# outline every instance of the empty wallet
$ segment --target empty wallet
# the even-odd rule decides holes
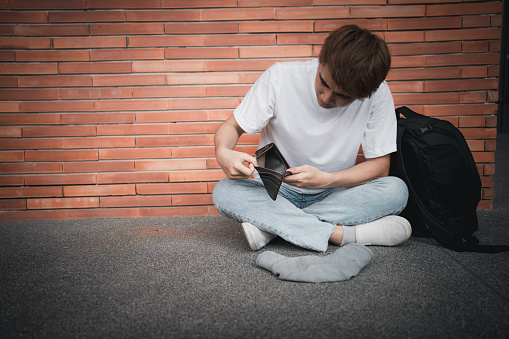
[[[290,167],[274,143],[270,143],[256,151],[256,158],[259,166],[255,166],[255,168],[258,172],[265,188],[272,200],[276,200],[280,187],[285,177],[292,174],[288,169]]]

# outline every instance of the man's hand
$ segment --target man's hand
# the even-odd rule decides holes
[[[293,174],[286,177],[283,181],[294,186],[304,188],[326,188],[330,187],[331,183],[331,174],[321,171],[317,168],[309,165],[300,166],[288,169],[288,171]]]
[[[227,149],[223,149],[216,153],[216,158],[218,163],[228,179],[234,180],[241,179],[246,179],[250,177],[255,170],[254,166],[258,166],[256,158],[245,153]]]

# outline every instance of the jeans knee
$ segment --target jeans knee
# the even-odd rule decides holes
[[[408,199],[409,194],[407,185],[403,180],[397,177],[386,177],[389,181],[390,193],[387,195],[393,199],[393,204],[399,208],[401,212],[406,206]]]
[[[217,207],[222,205],[222,202],[224,198],[228,193],[229,189],[228,190],[229,183],[229,179],[221,179],[215,186],[212,193],[212,196],[214,204]]]

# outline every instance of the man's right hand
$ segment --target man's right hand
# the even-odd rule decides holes
[[[248,154],[224,148],[223,149],[216,151],[216,158],[218,163],[228,179],[234,180],[243,179],[247,179],[253,174],[255,170],[254,166],[258,166],[256,158]]]

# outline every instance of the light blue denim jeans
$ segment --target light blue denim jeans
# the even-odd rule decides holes
[[[396,177],[383,177],[362,185],[350,188],[332,188],[317,194],[300,194],[284,186],[281,187],[276,201],[272,200],[267,193],[260,179],[232,180],[224,179],[217,183],[213,192],[213,200],[216,208],[221,215],[239,222],[248,222],[265,231],[275,234],[288,241],[300,247],[323,252],[327,250],[328,240],[336,225],[352,226],[372,221],[388,215],[397,215],[405,208],[408,197],[408,190],[406,184],[400,179]]]

